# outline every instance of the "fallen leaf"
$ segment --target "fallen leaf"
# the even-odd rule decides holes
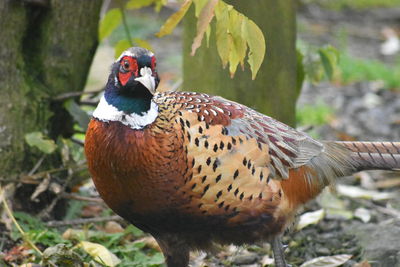
[[[337,185],[337,189],[338,193],[344,196],[350,197],[353,198],[359,198],[376,200],[386,200],[394,198],[396,195],[395,193],[383,192],[381,192],[373,190],[366,190],[358,187],[346,185]]]
[[[33,193],[30,198],[30,200],[34,200],[42,193],[48,189],[50,182],[51,178],[49,174],[47,174],[46,179],[45,177],[39,185],[38,185]]]
[[[325,214],[324,210],[322,209],[319,210],[305,213],[301,215],[298,222],[296,226],[296,230],[300,230],[304,228],[309,225],[313,224],[317,224],[320,220],[322,220]]]
[[[371,220],[371,215],[370,211],[364,208],[357,208],[354,213],[354,215],[355,217],[360,219],[362,222],[367,223]]]
[[[105,226],[104,229],[105,232],[108,233],[120,233],[124,232],[124,230],[120,224],[114,221],[108,221]]]
[[[105,247],[102,245],[96,243],[85,241],[80,241],[79,246],[83,248],[86,252],[94,258],[94,260],[107,266],[113,267],[120,263],[121,261],[116,255],[111,252]]]
[[[134,243],[143,243],[148,247],[156,250],[161,251],[161,250],[157,242],[154,238],[150,236],[145,236],[147,237],[144,237],[134,241]]]
[[[393,178],[381,180],[376,182],[375,185],[378,188],[391,188],[400,186],[400,177],[398,178]]]
[[[327,187],[327,190],[324,190],[322,194],[317,198],[317,201],[321,207],[325,210],[327,216],[336,218],[351,219],[353,218],[353,213],[347,209],[344,201],[340,199],[334,194],[333,195]]]
[[[369,262],[365,260],[366,261],[363,261],[359,263],[354,264],[353,267],[371,267],[370,263]]]
[[[92,204],[88,205],[85,205],[82,210],[81,215],[82,217],[87,218],[100,216],[104,209],[102,205],[97,205]]]
[[[345,254],[340,254],[338,255],[321,257],[315,258],[304,263],[299,267],[334,267],[339,266],[343,264],[349,260],[352,256],[353,255]]]

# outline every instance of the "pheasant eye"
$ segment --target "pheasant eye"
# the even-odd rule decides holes
[[[126,59],[123,64],[124,69],[127,71],[128,71],[130,67],[130,64]]]
[[[156,58],[153,56],[151,59],[151,67],[153,71],[156,67]]]

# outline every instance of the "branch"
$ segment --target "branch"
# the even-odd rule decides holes
[[[62,101],[67,99],[76,97],[84,95],[95,95],[102,92],[106,88],[102,88],[97,90],[88,92],[84,91],[69,92],[63,93],[53,97],[52,100],[55,101]]]
[[[49,227],[59,227],[72,225],[76,225],[92,223],[97,223],[109,221],[124,221],[124,219],[119,216],[115,215],[116,216],[99,217],[84,219],[79,219],[60,221],[50,221],[46,223],[46,226]]]
[[[84,201],[99,203],[104,204],[104,202],[101,198],[91,197],[80,196],[80,195],[69,193],[63,193],[60,195],[64,198],[77,200]]]

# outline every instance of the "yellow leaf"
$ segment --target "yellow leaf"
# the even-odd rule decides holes
[[[206,31],[206,40],[207,48],[209,47],[209,43],[211,34],[211,28],[209,24]]]
[[[94,258],[94,260],[107,266],[113,267],[120,263],[121,261],[120,259],[111,252],[105,247],[99,244],[86,241],[80,241],[79,246],[83,248],[86,252]]]
[[[191,4],[192,4],[192,0],[185,0],[180,9],[172,15],[171,15],[160,29],[160,31],[155,35],[158,37],[162,37],[171,33],[177,25],[182,19],[188,10]]]
[[[242,25],[246,18],[240,13],[233,9],[229,13],[229,22],[228,27],[232,37],[233,46],[230,52],[229,59],[231,77],[233,77],[236,70],[238,64],[241,63],[242,67],[244,66],[244,59],[246,55],[247,48],[246,41],[242,33]]]
[[[112,33],[113,30],[119,26],[122,20],[122,15],[120,9],[116,8],[113,8],[108,11],[105,15],[103,19],[101,20],[99,28],[99,40],[101,41]]]
[[[126,39],[125,39],[118,41],[119,42],[115,45],[114,50],[115,50],[114,57],[117,58],[122,54],[122,52],[131,47],[131,43]]]
[[[248,62],[251,68],[252,74],[252,79],[254,80],[261,65],[263,61],[265,54],[266,46],[264,36],[260,29],[253,21],[249,19],[244,19],[243,36],[246,41],[249,47]]]
[[[232,43],[229,38],[228,26],[229,22],[229,7],[233,7],[227,5],[221,1],[218,4],[215,9],[216,23],[216,40],[217,50],[222,62],[224,69],[229,61],[229,56],[231,48]]]
[[[198,19],[197,26],[197,34],[193,41],[191,54],[193,57],[196,51],[200,46],[204,35],[211,21],[214,16],[214,11],[215,7],[218,2],[218,0],[209,0],[208,2],[201,11]]]

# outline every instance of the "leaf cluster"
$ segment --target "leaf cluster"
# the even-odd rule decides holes
[[[215,17],[215,26],[216,44],[219,56],[222,62],[224,68],[229,64],[229,70],[232,77],[233,77],[239,64],[244,68],[244,62],[246,55],[252,72],[252,79],[256,79],[255,78],[264,58],[266,49],[265,38],[260,28],[250,19],[243,14],[239,12],[232,6],[220,0],[187,0],[182,4],[181,8],[168,19],[156,35],[160,37],[170,34],[187,12],[192,3],[195,5],[195,15],[197,18],[197,33],[193,41],[191,55],[193,56],[198,48],[201,46],[204,35],[207,35],[207,45],[211,32],[211,23]]]
[[[36,218],[26,213],[20,212],[15,212],[14,215],[30,240],[34,243],[39,245],[45,248],[42,256],[30,257],[26,256],[27,261],[37,263],[42,263],[46,266],[80,266],[87,266],[117,266],[121,267],[134,266],[160,266],[165,262],[162,253],[148,246],[146,242],[139,240],[144,236],[143,232],[130,224],[123,232],[113,233],[108,233],[97,230],[92,230],[95,225],[87,225],[85,230],[73,229],[68,229],[62,233],[58,230],[54,228],[47,228],[43,222]],[[21,233],[14,229],[11,236],[15,240],[22,239]],[[28,254],[35,253],[31,250]]]

